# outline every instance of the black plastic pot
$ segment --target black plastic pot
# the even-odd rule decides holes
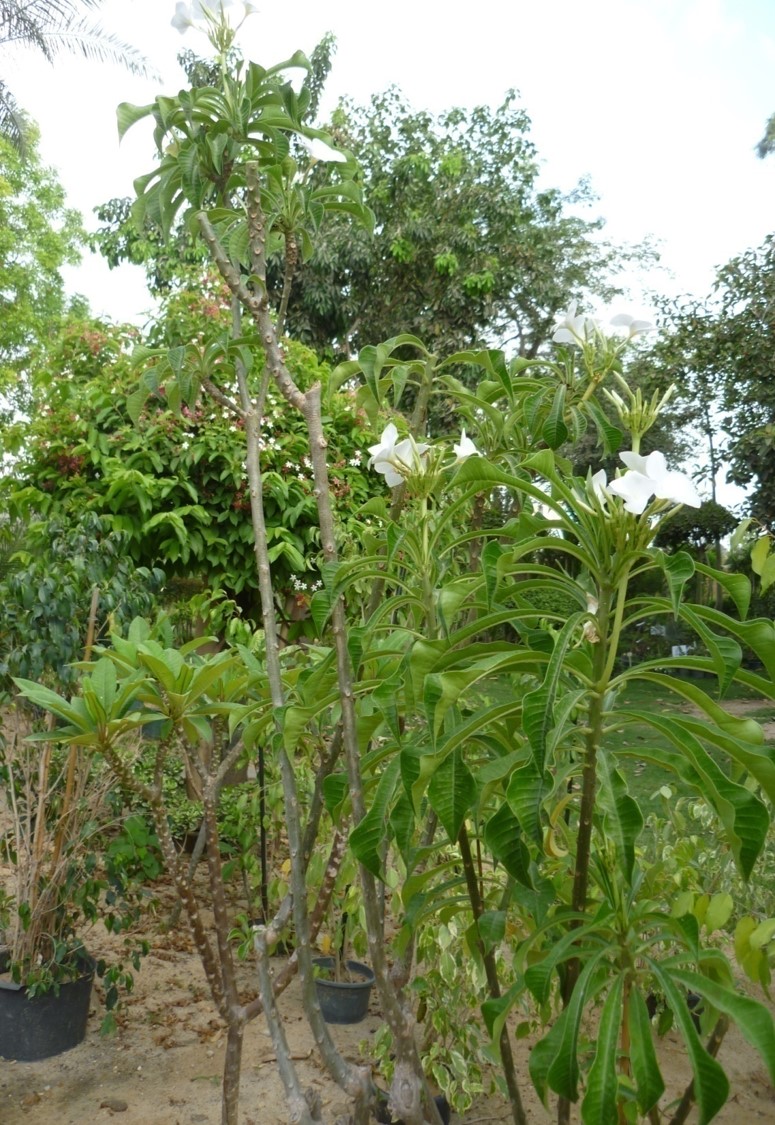
[[[25,987],[6,980],[0,980],[0,1057],[23,1062],[35,1061],[55,1056],[80,1044],[85,1037],[94,973],[94,963],[88,959],[84,964],[84,975],[76,980],[62,983],[58,995],[52,992],[30,998]],[[0,956],[0,970],[6,969],[7,961]]]
[[[363,979],[348,981],[339,981],[316,976],[315,984],[322,1013],[326,1022],[336,1024],[353,1024],[361,1021],[367,1014],[370,995],[374,980],[373,970],[367,965],[354,961],[346,961],[346,968],[349,973]],[[333,972],[336,960],[332,957],[321,957],[314,959],[314,965],[321,970]]]

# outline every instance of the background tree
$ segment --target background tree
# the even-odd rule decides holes
[[[438,116],[412,110],[398,89],[390,89],[362,107],[345,100],[334,114],[330,128],[340,144],[354,153],[362,167],[364,198],[376,216],[375,234],[353,231],[343,216],[333,217],[320,232],[313,255],[296,270],[287,319],[288,331],[323,354],[331,349],[340,358],[388,337],[398,322],[440,353],[485,344],[508,344],[524,356],[533,356],[551,334],[557,312],[584,291],[608,298],[615,290],[613,249],[599,238],[602,222],[578,217],[579,208],[589,208],[594,199],[585,181],[567,197],[555,189],[539,189],[537,152],[529,136],[530,120],[512,90],[499,108],[452,109]],[[271,262],[270,283],[277,290],[283,282],[280,257]]]
[[[775,386],[771,377],[775,366],[775,236],[769,236],[762,245],[735,258],[718,270],[712,296],[703,302],[688,302],[663,310],[667,330],[647,360],[678,384],[678,401],[683,408],[682,420],[693,427],[704,439],[704,476],[712,483],[723,464],[728,464],[728,479],[749,489],[748,509],[767,527],[775,527]]]
[[[87,14],[101,6],[103,0],[0,0],[0,48],[20,46],[38,51],[51,63],[63,51],[78,54],[89,60],[119,63],[134,74],[147,75],[153,72],[147,60],[138,50],[106,31]],[[26,150],[29,126],[12,92],[4,79],[0,76],[0,134],[21,150]]]
[[[16,412],[28,410],[30,403],[30,368],[36,356],[57,336],[67,305],[61,273],[62,265],[78,262],[84,237],[79,215],[65,206],[65,193],[54,172],[40,164],[35,131],[29,131],[26,158],[0,136],[0,420],[6,420]]]
[[[329,215],[316,236],[314,252],[305,260],[295,261],[285,326],[288,334],[312,347],[320,357],[342,359],[389,336],[399,322],[438,353],[498,344],[531,358],[550,337],[558,312],[584,293],[606,301],[618,293],[616,276],[633,256],[646,263],[652,252],[645,245],[624,254],[603,241],[601,220],[580,217],[595,201],[586,181],[569,194],[538,187],[539,164],[528,116],[511,91],[500,108],[452,109],[438,116],[412,110],[399,90],[390,89],[362,107],[346,100],[334,114],[329,127],[340,145],[353,152],[360,164],[364,199],[376,216],[375,231],[353,230],[346,214]],[[94,242],[113,267],[124,259],[145,264],[152,290],[160,292],[174,284],[178,262],[190,262],[197,253],[188,232],[181,229],[170,243],[146,216],[140,229],[131,219],[129,200],[112,200],[97,211],[102,224]],[[327,35],[315,50],[305,85],[313,115],[331,62],[334,40]],[[270,296],[279,304],[288,273],[284,242],[269,257]],[[201,61],[189,53],[179,58],[195,85],[208,79]],[[312,184],[327,181],[324,163],[309,176]]]

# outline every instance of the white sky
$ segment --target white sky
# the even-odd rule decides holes
[[[648,284],[664,291],[707,294],[717,265],[761,242],[775,227],[775,157],[760,162],[753,150],[775,105],[775,0],[480,0],[476,5],[403,0],[378,5],[360,0],[296,0],[291,4],[257,0],[261,11],[248,20],[240,37],[245,54],[268,66],[299,49],[309,52],[328,29],[337,35],[338,49],[328,87],[327,106],[344,93],[362,101],[391,84],[400,86],[414,107],[439,111],[454,105],[499,104],[507,88],[516,87],[533,122],[532,136],[544,167],[544,183],[568,190],[586,174],[600,198],[594,213],[606,219],[609,238],[633,243],[651,235],[661,244],[663,264],[673,277],[659,273]],[[0,66],[18,100],[41,124],[43,159],[57,167],[71,202],[93,227],[92,207],[112,196],[132,193],[132,179],[154,166],[150,123],[138,124],[118,147],[114,109],[121,100],[144,104],[160,92],[176,92],[184,80],[174,58],[183,46],[205,53],[206,41],[197,31],[182,36],[170,26],[174,0],[106,0],[103,25],[144,51],[164,76],[161,85],[133,78],[121,69],[62,57],[53,69],[30,53],[2,51]],[[120,320],[139,319],[150,305],[138,267],[111,271],[94,259],[67,278],[70,288],[87,295],[95,312]]]

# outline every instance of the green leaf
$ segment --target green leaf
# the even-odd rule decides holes
[[[553,724],[553,710],[556,693],[563,671],[564,659],[583,614],[575,612],[567,621],[555,639],[553,651],[547,667],[544,680],[540,688],[526,694],[523,701],[523,728],[531,746],[537,771],[542,774],[544,769],[547,735]]]
[[[425,678],[423,690],[423,702],[432,743],[434,747],[445,718],[467,688],[489,672],[476,664],[475,666],[469,669],[439,673],[429,673]]]
[[[764,593],[770,588],[775,580],[775,555],[770,554],[765,561],[761,574],[761,592]]]
[[[127,412],[134,425],[137,425],[144,406],[148,398],[148,392],[146,388],[141,386],[129,394],[126,399],[126,404]]]
[[[532,760],[513,772],[507,790],[507,799],[518,820],[525,835],[534,840],[540,845],[542,841],[541,811],[543,802],[552,789],[551,778],[539,771]]]
[[[739,644],[734,638],[714,633],[697,614],[695,614],[690,606],[682,606],[679,615],[689,624],[704,643],[713,661],[713,665],[719,682],[719,697],[723,698],[742,662],[742,650]]]
[[[407,855],[412,844],[412,839],[415,823],[414,810],[410,799],[406,793],[401,793],[390,814],[389,822],[396,841],[397,846],[402,856]]]
[[[754,720],[737,717],[726,711],[705,692],[695,685],[686,681],[655,672],[636,669],[634,678],[642,678],[654,683],[667,691],[683,696],[709,717],[721,731],[741,740],[760,745],[765,741],[760,724]]]
[[[559,965],[575,955],[580,941],[587,933],[595,931],[600,926],[600,917],[596,917],[570,930],[550,945],[539,958],[533,961],[525,971],[525,984],[540,1005],[546,1004],[550,996],[552,976]]]
[[[376,876],[381,877],[383,858],[381,854],[381,846],[387,835],[388,820],[387,811],[394,794],[399,777],[400,760],[395,756],[380,777],[371,807],[363,818],[350,833],[350,846],[357,860]]]
[[[564,1008],[547,1034],[538,1042],[534,1046],[529,1055],[528,1066],[530,1076],[537,1093],[545,1106],[547,1105],[548,1089],[548,1074],[551,1066],[557,1056],[564,1038],[565,1028],[569,1019],[569,1008]]]
[[[763,535],[757,541],[753,547],[750,554],[751,567],[754,573],[761,576],[764,568],[765,562],[770,553],[770,540],[768,535]]]
[[[678,970],[664,968],[661,964],[649,958],[649,964],[685,1042],[694,1077],[694,1093],[699,1112],[699,1125],[707,1125],[719,1111],[727,1100],[729,1092],[729,1082],[721,1065],[707,1053],[699,1039],[685,996],[676,986],[673,977],[679,978],[681,974]]]
[[[475,782],[463,759],[462,751],[458,748],[446,757],[437,768],[428,786],[428,799],[452,842],[457,840],[465,817],[475,800],[477,791]]]
[[[728,922],[734,911],[734,901],[729,893],[718,893],[711,896],[703,921],[708,935],[723,928]]]
[[[477,921],[478,932],[486,952],[489,952],[504,940],[506,925],[506,910],[486,911],[481,914]]]
[[[680,551],[672,555],[668,555],[661,551],[656,554],[656,559],[663,568],[666,578],[674,615],[678,616],[685,585],[693,576],[695,569],[694,559],[685,551]]]
[[[54,714],[75,726],[80,726],[82,721],[77,708],[52,690],[34,681],[14,677],[13,681],[23,696],[42,709]]]
[[[596,1034],[596,1047],[594,1059],[587,1078],[586,1092],[581,1107],[581,1114],[584,1125],[617,1125],[618,1118],[617,1105],[618,1079],[616,1070],[618,1035],[621,1024],[623,981],[618,975],[605,1000]]]
[[[550,1066],[547,1075],[548,1085],[554,1092],[574,1102],[578,1096],[579,1067],[578,1058],[578,1038],[581,1020],[592,978],[597,969],[598,964],[607,951],[602,949],[591,956],[590,960],[585,964],[577,980],[567,1008],[567,1018],[564,1023],[562,1037],[554,1060]]]
[[[641,1113],[645,1115],[657,1104],[665,1089],[655,1050],[651,1023],[646,1003],[641,993],[637,988],[633,988],[630,995],[628,1026],[629,1025],[630,1059],[638,1106]]]
[[[747,517],[741,521],[735,529],[730,538],[730,553],[736,553],[741,546],[750,526],[754,522],[752,517]]]
[[[621,446],[623,438],[622,432],[612,424],[600,406],[594,399],[589,399],[585,407],[593,420],[602,444],[604,452],[608,457],[615,455]]]
[[[139,106],[126,102],[121,102],[117,108],[117,119],[119,138],[121,140],[131,126],[141,119],[150,115],[153,111],[155,107],[155,102],[144,106]]]
[[[767,1068],[771,1081],[775,1086],[775,1023],[769,1010],[760,1002],[740,994],[700,973],[687,970],[671,969],[671,976],[689,990],[697,993],[706,999],[716,1009],[733,1020],[748,1043],[757,1050]]]
[[[346,772],[329,774],[323,781],[323,796],[326,809],[333,818],[337,818],[339,811],[349,795],[349,782]]]
[[[507,804],[503,804],[487,822],[484,833],[485,842],[494,859],[503,865],[508,874],[530,890],[534,886],[529,872],[530,854],[523,840],[519,822]]]
[[[751,949],[761,949],[771,941],[775,935],[775,919],[770,918],[765,920],[757,925],[751,932],[748,939]]]
[[[495,1046],[499,1043],[502,1031],[511,1009],[522,995],[521,981],[516,981],[505,994],[497,998],[485,1001],[482,1005],[482,1013],[486,1026]]]
[[[102,706],[106,716],[110,715],[116,695],[117,680],[115,663],[106,657],[102,657],[97,662],[88,679],[83,681],[83,688],[87,682],[94,691]]]
[[[498,560],[504,552],[498,541],[491,540],[482,548],[481,563],[487,597],[487,605],[490,610],[494,601],[498,583]]]
[[[560,384],[557,388],[549,415],[543,425],[542,430],[542,437],[550,449],[556,449],[566,441],[568,436],[568,430],[564,420],[566,389],[565,384]]]
[[[721,585],[734,602],[741,621],[746,618],[750,604],[751,594],[751,583],[746,575],[716,569],[695,561],[695,570]]]
[[[633,870],[635,858],[635,845],[644,825],[644,819],[637,802],[629,795],[625,779],[617,769],[610,769],[605,758],[601,756],[598,760],[601,785],[601,803],[605,809],[604,825],[606,836],[613,840],[617,850],[622,870],[629,884],[632,884]]]
[[[325,587],[316,591],[313,595],[310,601],[310,613],[318,635],[320,638],[324,635],[326,626],[331,613],[333,603],[330,590]]]

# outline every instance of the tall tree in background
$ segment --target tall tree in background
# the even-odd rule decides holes
[[[318,236],[313,256],[296,269],[287,316],[288,332],[323,353],[333,348],[336,357],[348,356],[364,345],[388,338],[398,322],[440,353],[484,344],[505,346],[531,358],[551,335],[557,314],[573,297],[591,293],[609,299],[615,291],[612,279],[625,258],[600,239],[601,222],[579,217],[579,210],[590,206],[594,200],[585,182],[569,195],[538,186],[539,165],[528,116],[511,91],[500,108],[452,109],[438,116],[412,110],[398,89],[390,89],[362,107],[345,100],[334,114],[330,128],[341,145],[354,153],[362,166],[364,197],[376,216],[376,233],[354,232],[344,216],[334,216]],[[279,289],[283,280],[282,262],[277,258],[269,282]]]
[[[750,489],[749,511],[767,527],[775,528],[775,383],[771,374],[775,371],[775,236],[769,236],[762,245],[733,259],[718,271],[712,296],[705,301],[684,303],[665,314],[669,330],[647,359],[657,371],[661,370],[677,382],[683,410],[681,419],[704,437],[705,478],[712,480],[724,461],[728,466],[728,480]]]
[[[602,221],[581,216],[595,201],[584,181],[570,195],[538,186],[539,160],[530,135],[530,119],[512,91],[497,111],[485,106],[450,110],[438,116],[412,110],[399,90],[391,89],[364,106],[342,102],[329,127],[340,146],[353,152],[361,166],[364,198],[376,216],[375,232],[352,229],[346,214],[329,215],[315,238],[314,252],[305,261],[302,246],[292,248],[291,292],[285,322],[287,333],[313,348],[322,359],[341,359],[389,336],[398,322],[440,353],[484,345],[500,345],[531,358],[551,336],[558,313],[575,297],[594,296],[606,301],[617,293],[616,276],[636,256],[642,263],[652,254],[648,246],[616,251],[601,237]],[[184,227],[168,241],[146,216],[141,230],[132,222],[129,199],[106,202],[97,213],[103,225],[93,239],[112,267],[127,259],[145,266],[152,292],[161,293],[185,280],[180,266],[198,256]],[[328,34],[314,50],[304,91],[310,96],[309,119],[313,121],[336,44]],[[269,282],[272,298],[278,300],[289,279],[288,240],[279,239],[270,261]],[[178,58],[194,86],[213,81],[203,60],[187,52]],[[310,175],[310,186],[328,181],[323,161]]]
[[[87,14],[102,6],[103,0],[0,0],[0,47],[6,52],[9,47],[32,48],[51,62],[62,52],[79,54],[86,59],[119,63],[135,74],[148,75],[153,68],[138,50],[106,31]],[[0,134],[21,150],[25,148],[27,127],[22,109],[0,72]]]
[[[67,305],[60,271],[63,265],[77,262],[84,236],[79,215],[65,206],[65,193],[54,172],[42,165],[38,154],[36,132],[31,129],[28,135],[26,157],[0,136],[0,422],[27,411],[30,405],[30,369],[36,355],[57,336]]]

